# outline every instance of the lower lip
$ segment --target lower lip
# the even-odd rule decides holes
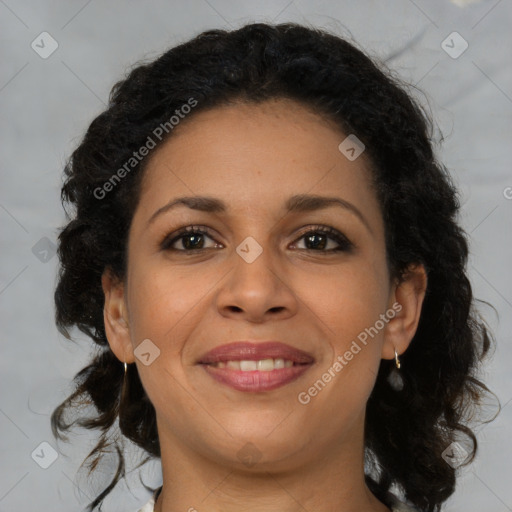
[[[285,385],[297,379],[308,370],[311,366],[310,364],[303,364],[285,368],[266,371],[242,371],[224,368],[219,368],[204,364],[202,365],[209,375],[218,381],[239,391],[252,392],[256,392],[269,391]]]

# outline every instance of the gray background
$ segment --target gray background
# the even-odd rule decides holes
[[[510,62],[512,7],[511,0],[451,1],[269,0],[258,2],[227,0],[147,1],[26,1],[0,0],[0,46],[1,170],[0,211],[2,255],[0,274],[1,335],[0,386],[0,512],[52,510],[58,512],[80,511],[102,486],[101,473],[89,482],[75,472],[95,439],[80,431],[67,444],[55,443],[49,425],[49,414],[69,390],[69,381],[87,362],[90,343],[81,335],[75,345],[58,335],[53,322],[53,290],[56,278],[57,260],[53,253],[58,227],[65,221],[58,197],[63,164],[93,118],[104,109],[111,86],[137,61],[156,57],[167,48],[209,28],[234,28],[251,21],[293,21],[326,27],[342,35],[354,37],[371,54],[384,60],[402,76],[427,94],[419,100],[429,103],[445,141],[438,154],[452,172],[462,194],[462,224],[472,237],[469,271],[476,297],[493,303],[499,316],[486,306],[481,311],[496,335],[497,350],[484,369],[483,377],[505,407],[495,422],[477,428],[481,450],[474,465],[462,470],[458,488],[446,507],[447,512],[503,512],[512,510],[511,465],[512,388],[511,379],[512,276],[509,270],[512,259],[512,175],[511,171],[512,77]],[[103,508],[107,511],[135,511],[149,496],[134,473],[129,474],[129,488],[121,484]],[[468,42],[468,49],[456,59],[447,54],[440,44],[455,30]],[[30,45],[42,46],[40,34],[46,30],[59,43],[56,51],[44,59]],[[146,483],[154,485],[160,483],[159,465],[153,462],[144,472]],[[51,449],[40,442],[47,442],[60,453],[46,470],[38,465],[50,462]],[[129,463],[135,464],[140,452],[133,450]],[[100,470],[108,473],[112,461],[106,460]],[[40,53],[51,48],[47,38]],[[460,43],[447,43],[457,49]]]

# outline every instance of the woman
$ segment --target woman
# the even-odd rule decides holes
[[[460,204],[450,178],[432,152],[430,120],[396,78],[347,41],[323,31],[293,24],[271,25],[257,23],[233,31],[211,30],[135,69],[114,87],[108,109],[95,119],[67,165],[62,199],[75,209],[59,238],[61,269],[56,294],[56,322],[63,332],[75,324],[101,348],[94,360],[76,376],[77,390],[53,412],[52,424],[56,437],[75,424],[102,431],[99,442],[89,457],[93,468],[107,445],[112,442],[120,454],[117,474],[88,510],[98,506],[125,473],[121,443],[107,436],[118,420],[121,434],[161,461],[163,480],[143,512],[260,510],[271,511],[437,511],[455,489],[456,469],[472,460],[478,446],[467,415],[487,388],[475,378],[480,362],[490,347],[491,336],[476,314],[466,270],[467,241],[455,218]],[[66,422],[63,415],[79,401],[94,405],[96,415]]]

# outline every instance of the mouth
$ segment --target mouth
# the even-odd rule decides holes
[[[270,391],[285,385],[295,380],[305,373],[314,364],[314,358],[308,353],[279,342],[236,342],[218,347],[202,356],[198,362],[205,370],[207,374],[219,382],[239,391],[252,392]]]

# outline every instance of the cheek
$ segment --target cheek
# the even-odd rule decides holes
[[[182,391],[186,378],[182,362],[182,350],[191,331],[200,320],[201,300],[206,300],[205,293],[212,286],[203,274],[185,272],[180,269],[171,269],[166,265],[156,265],[152,270],[148,270],[150,265],[146,263],[132,269],[130,277],[128,299],[130,315],[130,334],[133,347],[137,356],[137,348],[142,341],[149,339],[156,348],[150,348],[152,362],[146,366],[141,359],[136,359],[140,379],[147,394],[157,411],[171,410],[183,412],[176,417],[186,416],[185,411],[192,411],[196,405],[190,401],[190,396]]]
[[[302,282],[298,294],[327,329],[326,333],[332,340],[334,350],[338,353],[346,350],[346,346],[362,332],[376,323],[380,314],[385,313],[389,292],[389,286],[386,268],[377,261],[365,259],[345,266],[338,266],[335,271],[319,273],[296,279],[296,284]]]
[[[187,316],[193,316],[193,309],[200,306],[201,300],[205,300],[205,290],[209,290],[208,280],[202,275],[198,277],[198,273],[185,273],[179,269],[169,269],[162,265],[149,271],[144,271],[142,266],[134,271],[129,286],[129,294],[130,326],[132,341],[135,345],[142,339],[150,338],[158,345],[163,345],[167,339],[173,339],[173,332],[181,330],[186,322]],[[143,265],[147,269],[151,265]]]
[[[364,408],[374,386],[381,358],[383,329],[375,331],[372,329],[386,310],[386,296],[379,282],[379,274],[375,275],[370,272],[359,272],[354,270],[349,273],[340,275],[337,279],[324,280],[325,293],[310,294],[310,303],[314,305],[314,313],[321,321],[323,330],[330,348],[328,357],[321,361],[313,377],[303,391],[307,399],[311,401],[308,406],[320,418],[324,418],[322,425],[329,423],[333,435],[342,430],[359,416]],[[332,410],[336,411],[335,417],[332,416]]]
[[[380,318],[386,314],[389,290],[387,269],[376,261],[367,260],[360,265],[351,266],[350,272],[341,272],[337,278],[325,283],[329,288],[323,301],[320,296],[316,297],[318,313],[329,328],[328,332],[331,340],[332,358],[322,364],[318,374],[319,378],[329,381],[327,393],[323,394],[317,405],[324,404],[327,408],[329,403],[343,410],[348,414],[352,411],[359,410],[362,404],[365,404],[373,388],[381,359],[382,342],[386,323]]]

